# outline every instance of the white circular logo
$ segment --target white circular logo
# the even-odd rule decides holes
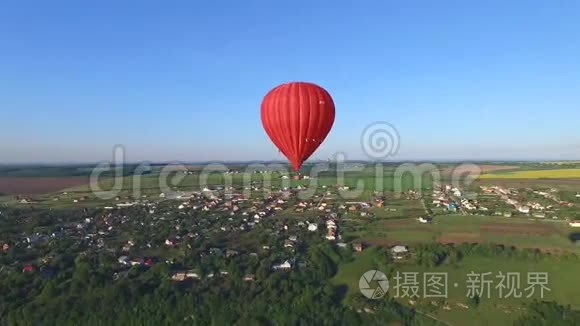
[[[376,270],[369,270],[363,274],[359,280],[359,288],[361,293],[366,297],[370,299],[380,299],[385,295],[389,288],[389,284],[388,280],[386,276],[383,272]],[[375,287],[371,287],[371,282],[374,281],[379,285]]]
[[[399,149],[400,137],[396,128],[391,124],[387,122],[376,122],[366,127],[361,136],[361,146],[364,153],[371,159],[385,159],[396,155]]]

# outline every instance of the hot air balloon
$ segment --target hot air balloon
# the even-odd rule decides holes
[[[273,143],[287,158],[295,171],[299,171],[303,162],[310,157],[325,139],[332,127],[335,116],[335,107],[331,96],[325,89],[315,84],[304,82],[292,82],[277,86],[266,94],[261,105],[261,118],[264,129]]]

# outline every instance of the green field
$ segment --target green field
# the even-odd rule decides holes
[[[570,169],[553,169],[531,170],[506,171],[500,172],[488,173],[484,174],[479,177],[481,179],[535,179],[546,178],[559,179],[580,178],[580,169],[576,168],[572,168]]]
[[[520,273],[522,280],[522,291],[525,287],[528,271],[545,272],[549,275],[548,291],[544,292],[544,300],[555,300],[563,304],[569,304],[576,308],[580,308],[580,288],[576,287],[578,271],[580,271],[580,260],[576,258],[563,259],[557,256],[546,256],[537,260],[500,257],[489,257],[469,256],[464,258],[458,263],[431,268],[417,265],[410,260],[388,266],[394,271],[407,272],[416,272],[421,276],[426,272],[442,272],[448,274],[448,298],[439,303],[437,307],[432,306],[430,299],[415,299],[418,312],[426,310],[440,320],[444,322],[456,325],[490,325],[509,324],[523,312],[523,305],[534,299],[539,299],[539,295],[535,295],[531,298],[525,298],[526,294],[521,298],[500,298],[496,288],[497,283],[495,278],[498,272],[507,273]],[[358,285],[359,279],[364,272],[373,269],[381,269],[372,257],[376,254],[371,248],[361,253],[357,254],[353,261],[341,265],[333,281],[337,285],[346,285],[348,289],[347,298],[358,295]],[[467,297],[467,274],[473,271],[477,273],[492,273],[490,278],[494,280],[491,286],[490,299],[485,293],[477,309],[461,307],[469,304]],[[383,271],[388,274],[392,287],[395,283],[393,279],[394,272]],[[409,298],[398,298],[404,304],[409,304]],[[396,292],[392,288],[388,295],[392,297],[396,297]],[[442,309],[443,304],[447,306],[449,310]],[[422,278],[418,280],[421,287]]]
[[[357,238],[372,244],[382,245],[405,244],[409,245],[426,242],[457,243],[494,243],[521,248],[536,248],[553,253],[562,252],[571,252],[580,254],[580,247],[572,242],[569,238],[570,234],[576,231],[563,221],[541,220],[534,220],[523,218],[511,218],[484,216],[443,215],[436,216],[432,224],[422,224],[413,219],[384,220],[386,219],[364,221],[360,220],[345,222],[345,234],[353,238]]]
[[[568,238],[575,230],[562,221],[540,220],[483,216],[443,215],[436,216],[432,224],[421,224],[415,219],[361,219],[344,221],[344,234],[349,239],[358,239],[372,246],[365,251],[357,254],[355,260],[341,265],[333,281],[337,285],[348,286],[347,297],[358,294],[358,282],[361,275],[368,270],[386,268],[385,274],[397,270],[403,272],[448,272],[449,282],[458,282],[459,287],[449,287],[449,298],[437,307],[432,306],[430,302],[419,301],[415,307],[418,311],[428,313],[441,321],[455,325],[472,324],[477,325],[508,324],[523,313],[523,305],[532,299],[515,299],[483,298],[477,309],[462,307],[468,304],[465,285],[467,274],[472,271],[480,273],[487,272],[521,272],[522,276],[529,271],[549,272],[551,292],[546,293],[545,300],[554,300],[580,309],[580,288],[570,285],[575,284],[580,267],[580,259],[569,254],[580,254],[580,248]],[[431,268],[416,264],[412,257],[386,267],[380,264],[381,258],[377,259],[377,248],[399,244],[410,246],[412,253],[414,247],[423,243],[453,243],[457,245],[463,243],[501,244],[508,248],[513,246],[519,249],[539,249],[544,252],[539,260],[529,257],[525,258],[476,256],[467,256],[457,263]],[[409,299],[400,302],[409,306]],[[444,303],[449,310],[441,309]]]

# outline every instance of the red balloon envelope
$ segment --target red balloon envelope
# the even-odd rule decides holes
[[[294,170],[298,171],[304,161],[310,157],[323,141],[331,129],[335,118],[335,109],[333,101],[329,93],[321,87],[312,83],[300,82],[293,82],[280,85],[273,89],[264,97],[261,107],[261,118],[264,129],[272,141],[291,163]]]

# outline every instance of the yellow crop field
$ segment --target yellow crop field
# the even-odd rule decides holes
[[[538,170],[518,171],[498,173],[492,173],[484,174],[479,177],[481,179],[528,179],[551,178],[580,178],[580,169],[552,169],[548,170]]]

